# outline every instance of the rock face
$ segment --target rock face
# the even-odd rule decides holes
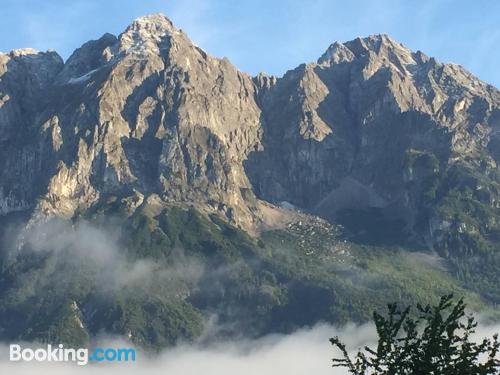
[[[166,17],[156,15],[138,19],[117,38],[108,34],[79,48],[64,65],[56,53],[16,52],[2,56],[3,79],[0,138],[5,145],[1,160],[4,174],[0,188],[3,213],[29,207],[43,213],[71,216],[78,210],[85,210],[104,197],[110,195],[126,196],[138,192],[145,195],[158,194],[166,201],[189,202],[224,214],[229,220],[251,228],[255,215],[250,214],[251,202],[255,200],[242,164],[248,153],[260,145],[260,110],[254,99],[255,89],[251,78],[237,70],[226,60],[213,58],[191,43],[186,35],[176,29]],[[14,138],[19,139],[14,151],[8,150]]]
[[[257,231],[284,214],[276,205],[283,201],[333,221],[342,219],[347,211],[376,210],[375,220],[389,218],[402,221],[405,238],[448,250],[447,231],[459,229],[463,223],[447,203],[455,190],[476,198],[489,212],[487,229],[471,226],[498,249],[500,130],[500,91],[480,81],[458,65],[442,64],[420,52],[413,52],[384,34],[332,44],[316,63],[304,64],[277,79],[263,74],[253,78],[237,70],[229,61],[208,56],[161,14],[136,19],[119,37],[108,34],[77,49],[65,64],[55,52],[42,53],[31,50],[18,50],[0,56],[0,215],[29,209],[34,216],[59,215],[71,217],[112,196],[140,201],[153,195],[165,204],[192,205],[205,212],[216,213],[247,231]]]
[[[247,166],[258,195],[272,201],[288,201],[300,207],[332,217],[337,210],[348,207],[392,207],[411,221],[415,211],[408,182],[418,178],[411,169],[404,168],[409,154],[430,153],[436,156],[440,164],[452,164],[486,153],[486,162],[491,170],[497,169],[500,94],[498,90],[479,81],[459,66],[439,63],[420,52],[414,53],[384,34],[344,43],[332,44],[318,62],[301,66],[287,74],[270,87],[259,89],[259,103],[263,110],[263,152],[252,154]]]
[[[0,184],[0,215],[29,208],[44,189],[42,178],[42,170],[47,168],[47,163],[51,156],[44,148],[44,140],[35,133],[34,128],[41,120],[40,114],[48,102],[47,96],[59,71],[63,68],[63,61],[55,52],[39,53],[33,50],[15,50],[8,54],[0,54]],[[51,173],[46,170],[43,175],[47,176]]]
[[[65,62],[55,53],[21,49],[0,55],[0,236],[20,220],[23,229],[13,245],[0,239],[0,338],[5,341],[56,340],[78,346],[105,332],[126,337],[141,346],[159,348],[199,337],[208,316],[218,316],[227,334],[285,332],[323,320],[338,324],[369,319],[371,311],[399,298],[404,304],[452,292],[499,306],[500,295],[500,92],[456,65],[440,63],[420,52],[413,52],[384,34],[331,45],[317,62],[302,65],[278,78],[260,74],[254,78],[236,69],[228,60],[208,56],[161,14],[136,19],[119,37],[108,34],[84,44]],[[432,256],[412,250],[434,250]]]

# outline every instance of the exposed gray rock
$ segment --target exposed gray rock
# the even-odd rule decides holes
[[[214,58],[195,45],[163,15],[139,17],[118,37],[108,34],[77,49],[65,63],[56,53],[18,50],[0,56],[0,232],[4,234],[20,219],[24,226],[13,244],[4,243],[3,251],[12,246],[14,258],[2,264],[1,337],[48,341],[67,337],[86,340],[102,332],[125,335],[137,344],[163,346],[198,337],[203,332],[202,314],[217,315],[230,332],[243,326],[248,334],[282,332],[323,321],[344,324],[346,317],[362,323],[389,300],[413,301],[467,288],[496,305],[500,303],[500,92],[457,65],[442,64],[420,52],[413,52],[384,34],[332,44],[317,62],[301,65],[279,78],[260,73],[255,78],[239,71],[226,59]],[[119,293],[97,293],[102,282],[98,274],[110,273],[117,262],[102,262],[89,254],[106,253],[105,246],[117,247],[139,265],[157,263],[168,277],[138,279],[137,288],[120,288]],[[58,233],[84,224],[89,217],[99,225],[115,220],[124,232],[113,244],[92,230],[59,238]],[[91,262],[67,262],[70,257],[30,253],[33,243],[48,250],[54,245],[82,255]],[[41,231],[50,241],[45,247],[29,234],[43,223],[59,222],[51,216],[69,217],[68,224]],[[191,256],[206,269],[192,281],[170,277],[170,269],[183,274]],[[283,229],[253,239],[224,222],[221,218],[256,236],[269,229]],[[440,257],[402,250],[434,250]],[[123,267],[117,273],[133,273],[134,267]],[[427,273],[430,267],[447,274]]]
[[[107,34],[98,40],[86,43],[73,54],[64,65],[51,54],[29,57],[4,57],[6,61],[13,58],[30,65],[22,71],[23,78],[31,82],[30,73],[38,80],[33,87],[17,83],[14,89],[31,91],[47,100],[46,104],[34,110],[23,103],[11,110],[7,104],[2,104],[2,137],[7,142],[19,136],[21,144],[17,151],[22,157],[7,154],[1,159],[13,181],[17,169],[23,169],[23,187],[10,186],[2,180],[3,195],[10,198],[3,211],[18,201],[45,214],[72,216],[75,212],[87,209],[102,197],[109,195],[127,196],[135,189],[142,194],[157,194],[166,202],[184,202],[224,214],[228,220],[250,229],[260,223],[258,206],[242,164],[248,153],[258,147],[260,140],[260,110],[256,102],[252,78],[240,72],[225,59],[213,58],[196,46],[164,16],[154,15],[137,19],[118,38]],[[3,89],[1,103],[7,103],[8,97],[27,98],[24,94]],[[26,122],[26,135],[22,137],[11,130],[17,121]],[[4,62],[5,75],[19,75],[17,65],[10,67]],[[32,190],[39,183],[40,189]]]
[[[274,202],[288,201],[294,205],[332,219],[338,210],[348,208],[388,208],[393,216],[404,218],[410,232],[422,208],[414,185],[425,177],[423,171],[412,175],[412,170],[405,165],[409,158],[424,154],[436,158],[439,167],[443,170],[453,165],[480,158],[490,172],[498,170],[498,137],[500,93],[497,89],[480,81],[458,65],[439,63],[420,52],[414,53],[386,35],[375,35],[365,38],[359,38],[343,44],[337,42],[331,45],[318,62],[301,66],[287,73],[270,86],[261,76],[256,80],[259,88],[258,99],[263,112],[263,149],[250,155],[246,167],[258,197]]]
[[[0,207],[2,215],[17,210],[33,209],[40,215],[62,215],[70,217],[109,196],[140,197],[158,196],[162,202],[194,205],[203,211],[220,213],[228,220],[250,231],[282,221],[286,211],[276,206],[282,201],[333,220],[341,209],[372,207],[390,210],[391,214],[404,219],[411,232],[421,210],[421,180],[451,165],[480,159],[488,171],[495,171],[500,157],[500,94],[497,89],[482,82],[457,65],[440,63],[420,52],[413,52],[386,35],[376,35],[331,45],[316,63],[304,64],[278,78],[260,74],[254,78],[237,70],[229,61],[212,57],[196,46],[163,15],[153,15],[137,19],[118,37],[108,34],[77,49],[65,64],[55,52],[40,53],[30,50],[19,50],[0,55]],[[427,158],[438,160],[436,171],[406,165],[409,159]],[[499,197],[494,194],[489,197],[492,207],[498,207]]]

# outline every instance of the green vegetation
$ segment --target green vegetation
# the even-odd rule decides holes
[[[294,280],[293,286],[299,285],[309,290],[305,294],[323,291],[322,298],[311,299],[307,304],[313,311],[326,311],[320,319],[341,323],[351,321],[364,322],[370,319],[372,310],[382,310],[389,301],[396,300],[406,304],[416,301],[422,303],[428,300],[438,301],[441,295],[452,292],[465,298],[476,310],[486,307],[478,295],[464,289],[448,271],[444,260],[423,252],[410,252],[406,249],[371,246],[345,242],[340,237],[334,240],[322,237],[320,231],[317,230],[312,234],[321,245],[303,249],[299,245],[303,239],[305,243],[311,242],[307,236],[298,236],[283,231],[265,233],[262,238],[268,245],[262,252],[262,257],[271,264],[284,279]],[[296,289],[289,286],[288,291],[293,296]],[[300,315],[300,309],[294,313]],[[287,314],[294,314],[288,310]],[[298,298],[307,298],[305,295]]]
[[[488,160],[478,159],[451,166],[442,177],[441,183],[434,200],[427,203],[433,234],[436,241],[436,250],[451,262],[454,276],[465,285],[481,294],[488,300],[496,304],[500,303],[500,245],[500,208],[499,204],[500,190],[500,179],[497,171],[488,166]]]
[[[434,306],[428,305],[424,307],[417,305],[417,313],[413,314],[409,307],[401,311],[397,304],[389,304],[387,317],[374,312],[374,320],[379,338],[377,348],[365,347],[365,352],[359,351],[355,357],[351,358],[345,346],[337,336],[329,340],[343,354],[342,358],[333,358],[333,367],[346,367],[350,374],[357,375],[375,374],[380,375],[431,374],[454,375],[476,375],[497,374],[500,369],[500,362],[497,357],[500,352],[500,344],[497,333],[491,338],[486,338],[477,344],[472,337],[477,326],[473,316],[466,317],[465,310],[466,306],[462,299],[454,304],[452,294],[441,298],[440,302]]]
[[[6,339],[40,340],[78,345],[101,332],[129,337],[136,344],[152,350],[175,344],[180,340],[194,340],[202,334],[204,321],[211,316],[216,316],[222,328],[218,335],[230,335],[245,331],[250,337],[272,332],[290,332],[300,327],[326,321],[341,324],[351,321],[364,322],[370,319],[370,311],[383,309],[386,303],[395,300],[405,303],[438,300],[440,295],[451,292],[464,297],[474,308],[481,309],[486,306],[478,295],[461,287],[442,261],[429,255],[393,246],[362,245],[344,240],[341,228],[311,217],[290,225],[285,229],[262,233],[261,238],[253,238],[214,215],[205,215],[192,208],[172,206],[167,209],[145,204],[129,216],[116,199],[110,199],[106,205],[95,208],[72,223],[76,231],[81,227],[101,228],[98,233],[111,233],[113,240],[107,246],[116,247],[114,257],[120,258],[106,268],[91,257],[80,256],[76,262],[51,251],[33,252],[28,243],[16,256],[5,259],[2,265],[0,300],[0,327]]]
[[[500,205],[500,175],[497,164],[483,150],[479,149],[467,156],[453,158],[452,155],[439,155],[431,150],[406,149],[402,167],[403,177],[405,183],[406,209],[399,217],[392,211],[381,208],[345,209],[337,213],[336,220],[345,227],[352,242],[377,248],[388,249],[398,247],[410,251],[416,248],[431,248],[447,261],[449,272],[457,280],[460,285],[479,294],[490,303],[496,305],[500,303]]]

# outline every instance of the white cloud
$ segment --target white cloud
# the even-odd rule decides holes
[[[97,285],[101,287],[101,293],[126,288],[135,289],[145,292],[154,293],[156,288],[170,285],[173,289],[180,288],[184,285],[192,285],[202,276],[203,266],[199,260],[185,257],[182,252],[178,253],[168,265],[161,262],[156,262],[152,259],[134,259],[128,256],[126,250],[120,242],[121,230],[119,226],[112,223],[103,227],[98,227],[88,222],[82,221],[75,226],[68,221],[60,219],[52,219],[48,221],[36,223],[11,234],[14,238],[8,239],[5,247],[10,249],[10,256],[23,255],[25,250],[50,254],[57,266],[51,270],[55,273],[65,269],[85,269],[91,271]],[[31,282],[22,280],[20,282]]]
[[[184,345],[168,350],[153,358],[138,354],[136,363],[107,364],[91,365],[80,367],[73,364],[51,363],[24,363],[7,361],[8,351],[7,345],[1,347],[0,373],[12,375],[60,375],[85,374],[94,375],[130,375],[140,373],[151,375],[277,375],[335,375],[346,374],[342,369],[331,369],[331,359],[335,353],[328,340],[332,336],[338,335],[345,338],[349,347],[355,349],[374,338],[374,330],[369,326],[356,327],[352,325],[338,330],[328,325],[318,325],[313,328],[300,330],[290,335],[272,335],[255,340],[230,341],[208,346],[192,345]],[[107,342],[100,346],[123,347],[123,343]]]
[[[155,357],[149,357],[139,352],[135,363],[106,364],[92,365],[80,367],[72,364],[50,363],[15,363],[7,361],[8,349],[5,345],[0,347],[0,373],[12,375],[74,375],[134,375],[140,373],[151,375],[301,375],[342,375],[347,374],[343,368],[331,368],[331,358],[339,355],[330,344],[328,338],[338,335],[346,344],[349,351],[355,352],[364,345],[373,345],[376,341],[375,331],[372,325],[353,326],[349,325],[340,329],[324,324],[319,324],[312,328],[299,330],[289,335],[271,335],[255,340],[230,341],[205,346],[197,345],[182,345],[165,351]],[[475,338],[489,337],[500,329],[498,326],[480,326]],[[99,344],[103,347],[129,347],[125,342],[107,340]]]

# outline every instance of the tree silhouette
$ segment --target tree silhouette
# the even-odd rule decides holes
[[[498,357],[500,346],[498,335],[475,342],[471,337],[477,327],[477,323],[472,315],[466,315],[465,310],[466,306],[462,299],[454,302],[452,295],[443,296],[437,306],[417,306],[417,313],[413,316],[409,307],[402,310],[395,304],[389,304],[387,318],[374,312],[374,321],[379,339],[376,350],[366,346],[364,351],[360,351],[351,359],[345,346],[338,337],[331,338],[330,342],[342,352],[342,358],[333,358],[333,367],[346,367],[350,374],[357,375],[375,374],[382,375],[469,375],[498,374],[500,367]]]

